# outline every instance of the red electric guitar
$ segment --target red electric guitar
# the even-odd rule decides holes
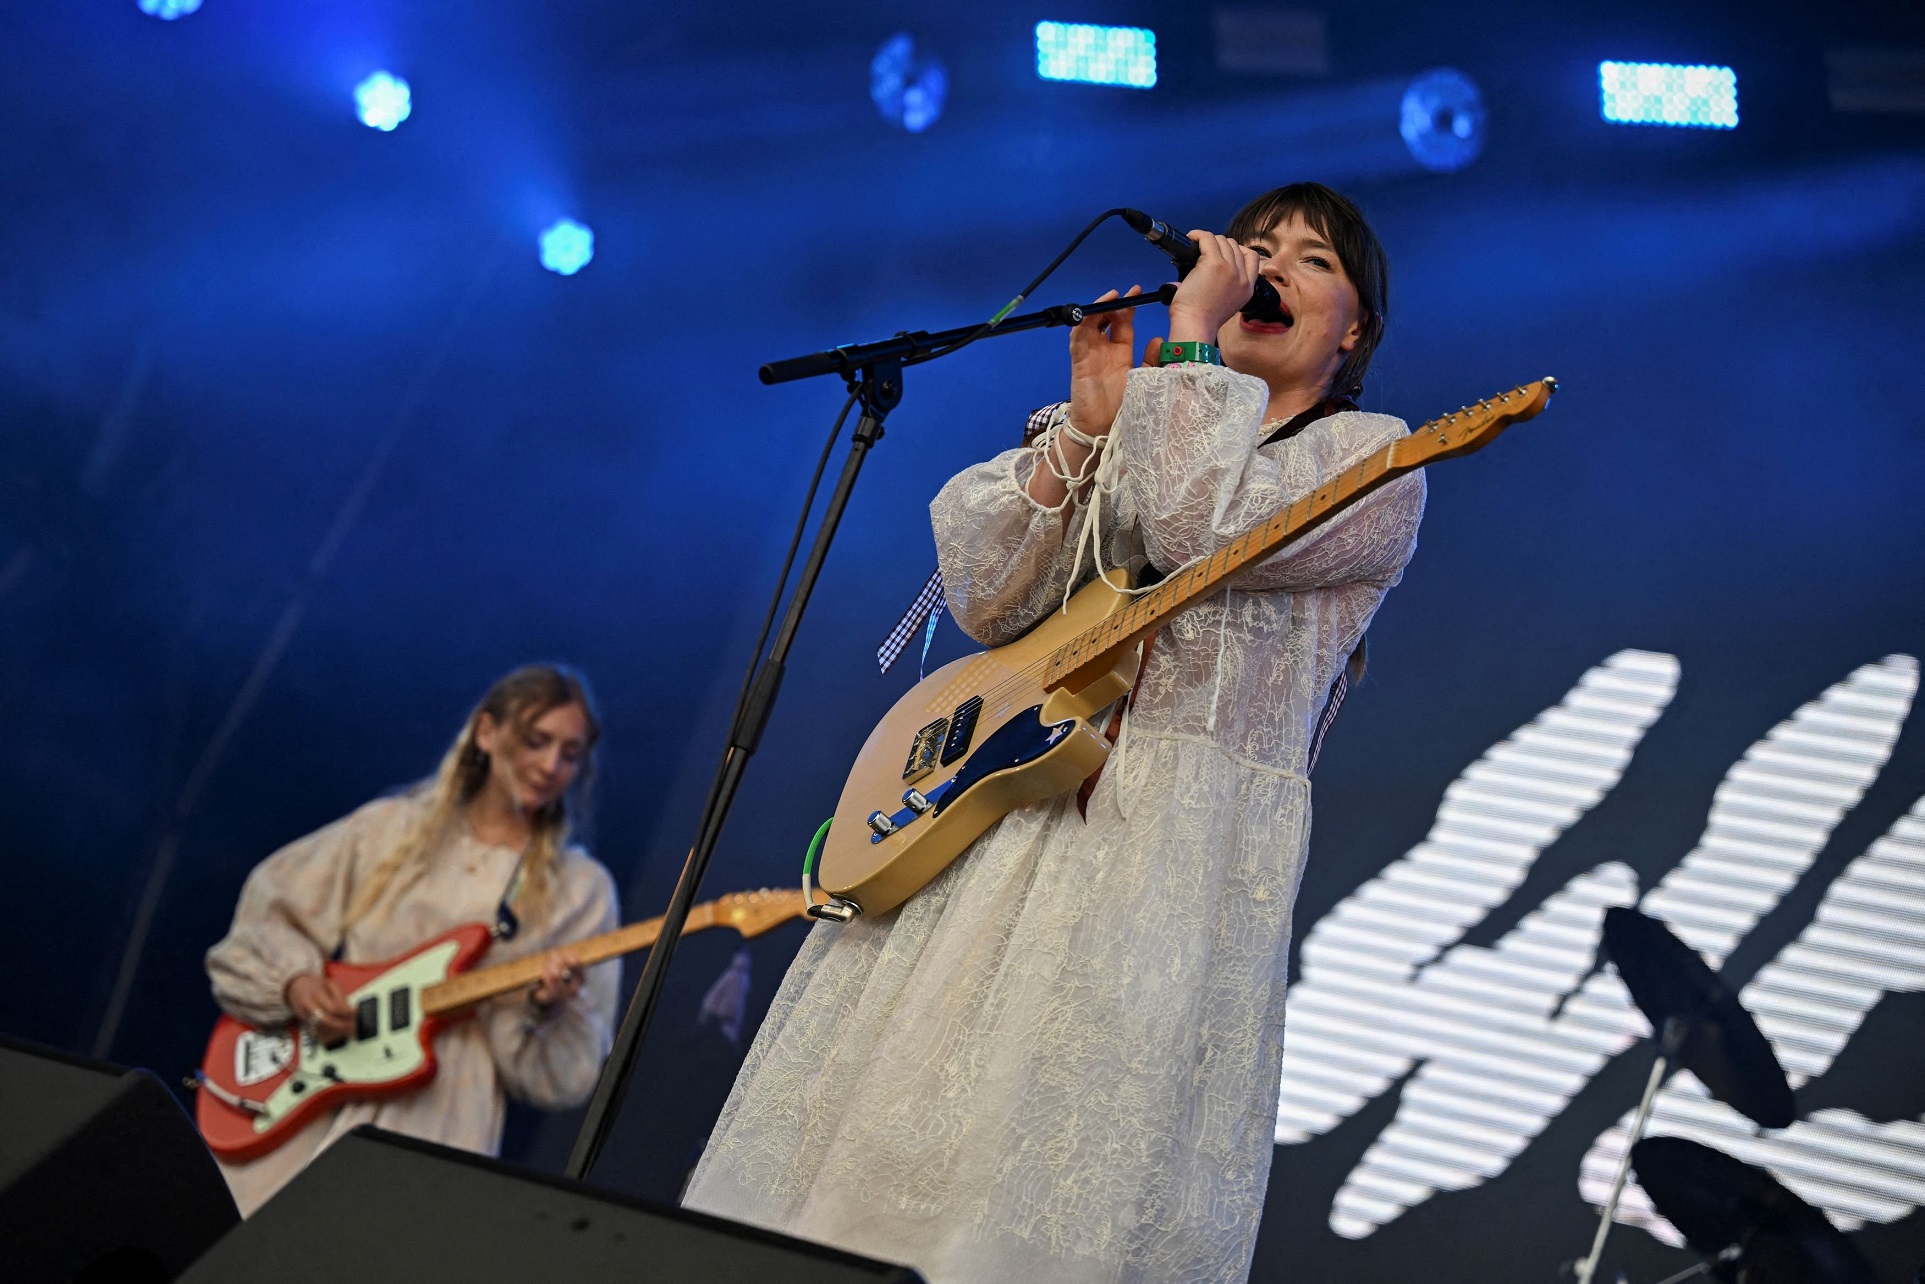
[[[347,1038],[319,1046],[303,1026],[261,1030],[223,1014],[214,1029],[200,1070],[190,1082],[198,1089],[196,1117],[207,1146],[220,1158],[239,1163],[271,1151],[318,1113],[350,1099],[398,1094],[425,1085],[436,1073],[433,1039],[443,1026],[471,1015],[476,1003],[539,983],[547,952],[471,972],[493,940],[487,925],[464,924],[391,961],[369,965],[328,962],[324,973],[340,987],[355,1012],[355,1029]],[[690,908],[685,931],[725,925],[750,938],[806,913],[800,888],[734,893]],[[657,940],[663,920],[658,917],[573,943],[569,948],[585,966],[649,947]]]

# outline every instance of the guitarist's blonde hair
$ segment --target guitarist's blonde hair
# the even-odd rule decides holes
[[[586,680],[574,670],[561,665],[535,664],[517,669],[496,681],[469,716],[434,776],[416,788],[429,802],[418,821],[353,892],[342,931],[374,910],[384,899],[402,892],[426,872],[430,857],[441,847],[469,801],[483,788],[489,776],[490,760],[476,742],[476,732],[483,713],[502,729],[518,734],[549,711],[572,704],[583,709],[588,750],[571,791],[530,815],[531,837],[523,859],[523,882],[514,906],[525,921],[542,921],[551,906],[554,870],[572,832],[571,794],[576,812],[584,809],[593,770],[593,749],[600,735],[599,719]]]

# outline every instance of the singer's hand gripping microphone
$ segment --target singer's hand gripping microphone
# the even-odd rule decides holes
[[[1177,268],[1179,279],[1187,275],[1200,259],[1199,251],[1195,243],[1166,223],[1135,209],[1122,209],[1121,216],[1130,227],[1166,253]],[[1259,277],[1250,300],[1239,310],[1243,316],[1253,321],[1273,323],[1287,323],[1278,294],[1268,279]]]

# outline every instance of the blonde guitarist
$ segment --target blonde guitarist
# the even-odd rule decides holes
[[[1117,744],[1083,811],[1074,790],[1009,813],[900,908],[814,929],[782,987],[690,1186],[689,1205],[915,1266],[934,1282],[1236,1280],[1246,1277],[1271,1163],[1292,913],[1311,821],[1307,757],[1327,691],[1413,552],[1426,492],[1419,472],[1387,485],[1168,621],[1154,637]],[[1387,265],[1376,238],[1351,202],[1318,184],[1293,184],[1252,201],[1221,236],[1192,231],[1202,256],[1169,305],[1170,336],[1136,369],[1129,311],[1086,320],[1071,336],[1070,396],[1035,441],[957,475],[931,505],[948,603],[965,631],[992,647],[1018,639],[1097,573],[1172,572],[1214,552],[1406,432],[1400,420],[1335,407],[1358,391],[1384,325]],[[1250,322],[1239,315],[1261,273],[1284,301],[1284,323]]]
[[[618,922],[617,898],[608,871],[569,839],[570,801],[588,776],[599,728],[584,679],[567,668],[534,664],[499,679],[472,712],[434,777],[407,793],[378,800],[277,852],[250,873],[229,934],[209,951],[206,962],[216,999],[230,1015],[268,1031],[298,1020],[318,1045],[353,1036],[356,1011],[323,969],[331,957],[355,963],[385,960],[466,922],[494,925],[489,962],[511,960],[607,931]],[[362,1122],[485,1154],[498,1150],[508,1095],[548,1110],[578,1105],[590,1093],[611,1041],[618,975],[613,962],[586,969],[564,951],[547,961],[537,986],[483,1004],[474,1018],[443,1030],[433,1042],[439,1069],[425,1086],[406,1094],[336,1105],[258,1159],[221,1164],[241,1210],[248,1215],[334,1140]]]

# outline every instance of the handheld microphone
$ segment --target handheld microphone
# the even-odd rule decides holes
[[[1199,260],[1199,250],[1195,243],[1166,223],[1135,209],[1122,209],[1121,216],[1130,227],[1164,252],[1177,268],[1179,279],[1187,275]],[[1240,310],[1241,314],[1252,321],[1272,323],[1287,323],[1280,299],[1273,285],[1260,276],[1250,299]]]

